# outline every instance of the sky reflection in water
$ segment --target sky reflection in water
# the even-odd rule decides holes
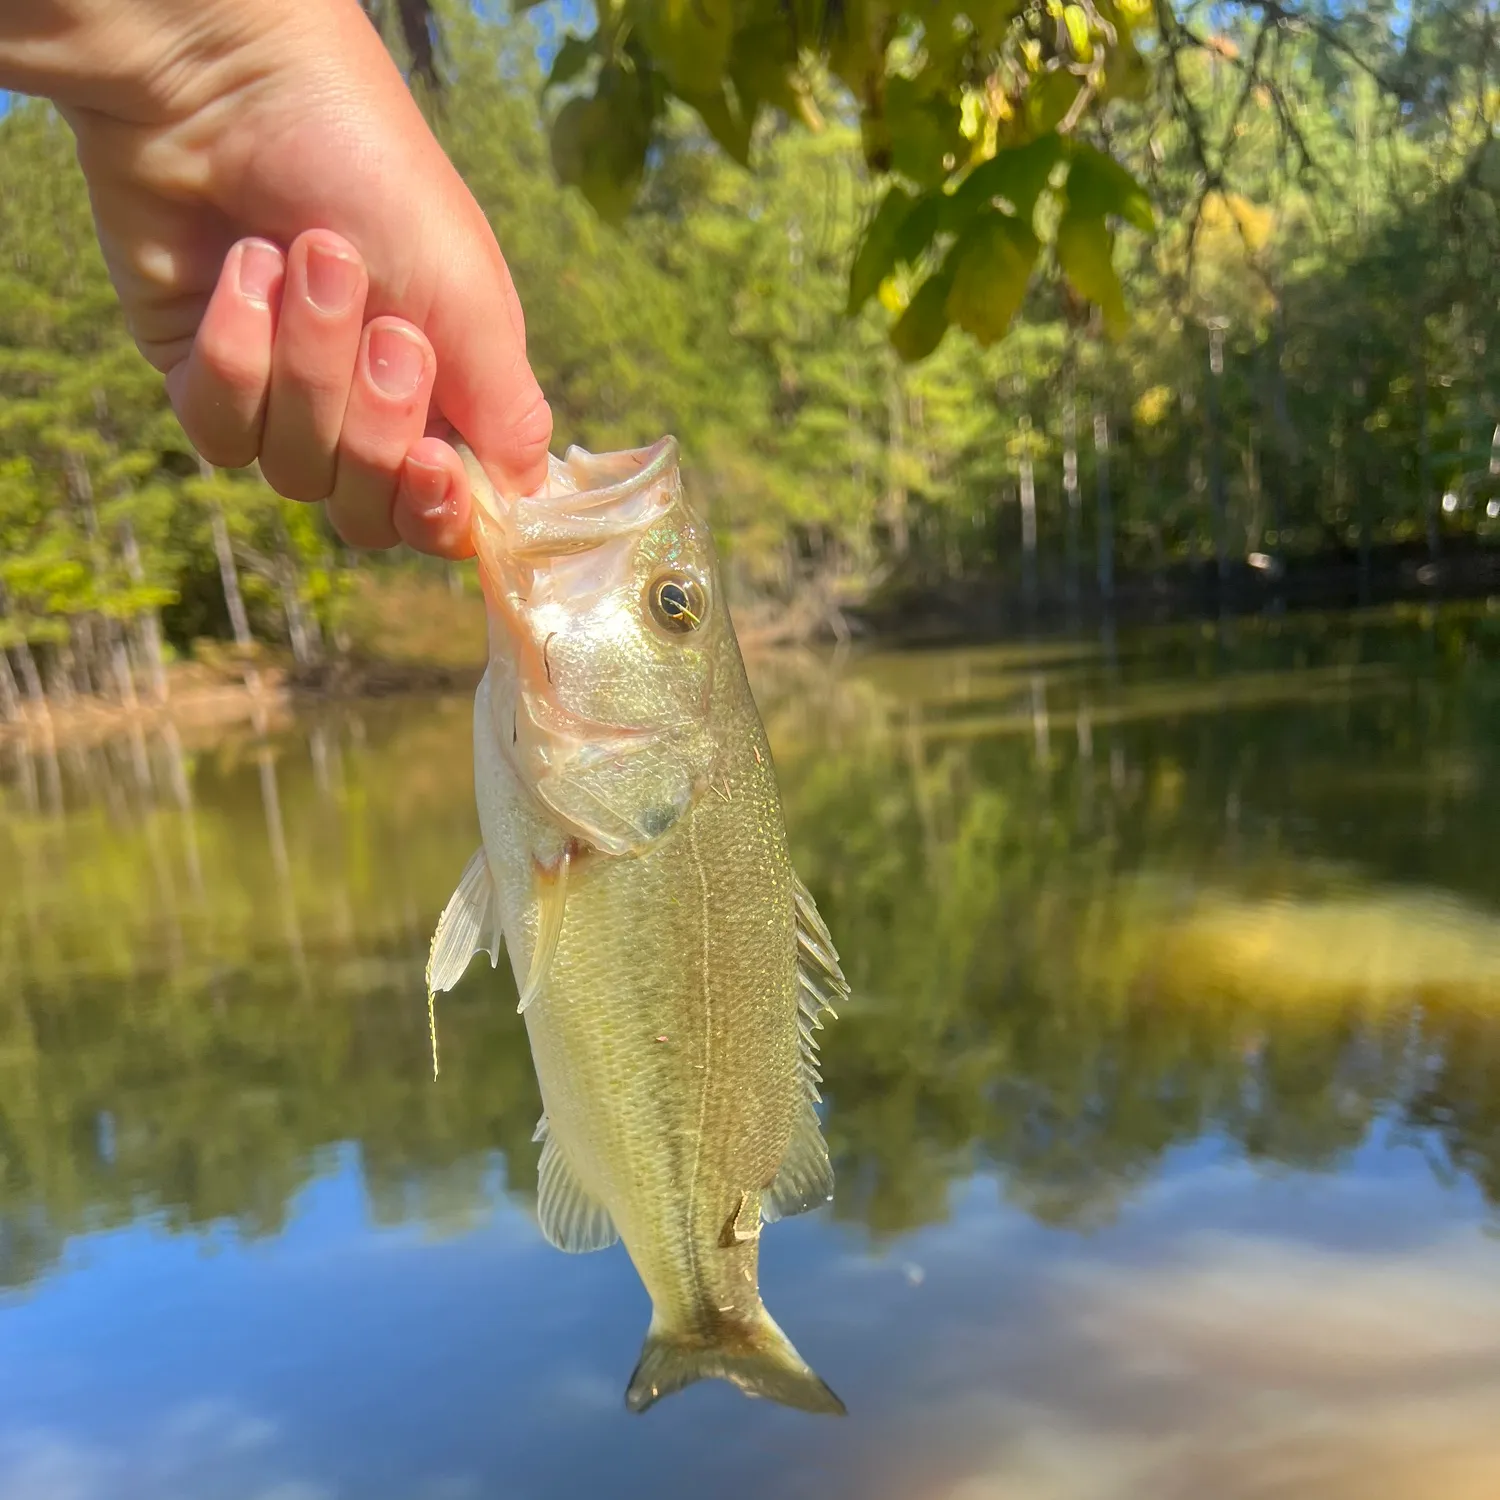
[[[710,1384],[632,1419],[621,1401],[649,1308],[623,1250],[564,1258],[533,1229],[535,1087],[507,985],[478,965],[441,1011],[444,1077],[429,1078],[420,974],[429,927],[474,841],[464,703],[331,718],[254,743],[182,750],[192,802],[173,801],[170,747],[148,743],[146,778],[128,745],[56,771],[66,817],[48,813],[47,766],[9,765],[0,859],[26,873],[0,903],[0,1500],[149,1500],[188,1493],[231,1500],[684,1494],[1039,1500],[1481,1499],[1500,1493],[1500,1129],[1500,877],[1491,866],[1497,685],[1485,615],[1432,622],[1242,628],[1231,642],[1187,632],[1032,661],[1001,651],[759,669],[798,858],[846,956],[857,999],[824,1043],[839,1196],[832,1210],[767,1230],[762,1285],[772,1313],[851,1407],[846,1422],[811,1421]],[[1411,940],[1352,952],[1361,915]],[[1214,893],[1234,898],[1237,928],[1203,926]],[[1421,955],[1403,971],[1372,951]]]

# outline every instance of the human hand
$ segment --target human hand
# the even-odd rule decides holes
[[[485,217],[427,127],[383,44],[352,0],[0,0],[0,82],[53,98],[75,132],[102,248],[136,343],[159,370],[188,436],[208,461],[231,468],[257,459],[269,484],[292,499],[327,502],[332,523],[351,545],[386,548],[399,541],[451,558],[468,555],[470,499],[462,465],[442,435],[450,425],[468,441],[497,484],[512,491],[532,489],[545,475],[552,419],[526,358],[523,319],[507,268]]]

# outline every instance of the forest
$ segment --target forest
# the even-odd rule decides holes
[[[553,1],[508,15],[443,2],[402,36],[411,7],[373,5],[444,143],[494,224],[526,308],[530,355],[557,418],[557,445],[636,446],[673,431],[721,541],[735,599],[796,605],[811,628],[919,598],[999,601],[1000,613],[1107,608],[1132,579],[1188,578],[1221,595],[1251,579],[1259,589],[1329,560],[1360,571],[1395,556],[1430,578],[1452,557],[1476,557],[1500,530],[1500,18],[1490,0],[1296,11],[1279,5],[950,5],[880,37],[879,101],[849,88],[851,40],[876,12],[859,5],[791,79],[750,9],[718,40],[645,25],[619,42],[619,7],[603,6],[592,38],[580,35],[578,6]],[[77,696],[164,697],[172,664],[219,642],[307,667],[352,650],[350,599],[399,574],[444,567],[400,553],[355,555],[337,541],[318,509],[280,500],[251,471],[213,471],[194,455],[117,313],[67,129],[46,104],[13,98],[0,116],[0,720]],[[712,49],[735,89],[704,96],[691,86]],[[622,79],[651,94],[638,125],[619,126]],[[940,18],[967,41],[950,64]]]

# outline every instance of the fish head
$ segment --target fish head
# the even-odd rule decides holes
[[[676,441],[669,436],[648,448],[596,455],[571,447],[562,459],[549,456],[549,478],[537,492],[510,500],[497,494],[470,453],[463,452],[476,498],[473,534],[489,615],[491,660],[512,673],[512,692],[493,697],[499,746],[518,776],[570,839],[612,855],[637,854],[671,832],[708,784],[719,750],[709,725],[715,666],[728,624],[711,531],[690,505],[682,487]]]

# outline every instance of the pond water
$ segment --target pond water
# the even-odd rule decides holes
[[[443,1070],[432,1080],[422,974],[431,928],[475,842],[467,699],[390,702],[207,741],[144,735],[49,756],[0,753],[0,1500],[432,1500],[775,1495],[823,1500],[1494,1500],[1500,1478],[1500,615],[1482,609],[1251,622],[1038,646],[768,659],[752,668],[780,768],[793,851],[843,954],[854,997],[822,1044],[835,1203],[766,1230],[761,1285],[773,1315],[850,1408],[845,1420],[807,1417],[706,1382],[635,1418],[622,1403],[650,1307],[623,1249],[567,1257],[546,1246],[532,1220],[539,1100],[508,974],[478,961],[438,1011]]]

